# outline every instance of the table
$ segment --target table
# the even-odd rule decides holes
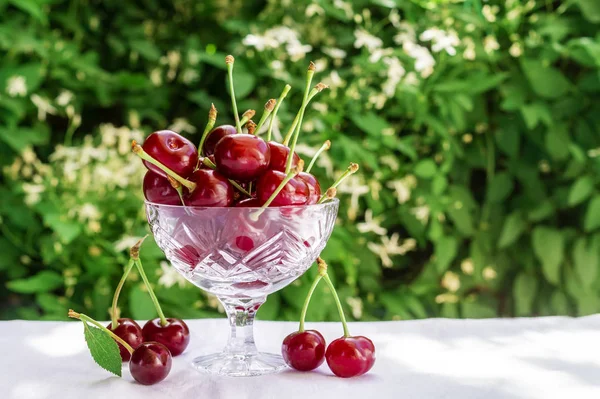
[[[211,376],[199,373],[188,365],[193,357],[220,350],[226,341],[228,329],[225,319],[193,320],[188,321],[192,334],[190,346],[184,354],[174,359],[173,368],[166,380],[155,386],[142,386],[135,383],[124,367],[124,379],[112,376],[94,364],[86,348],[80,322],[44,322],[12,321],[0,322],[1,363],[0,376],[1,397],[13,399],[77,399],[90,398],[123,399],[262,398],[307,399],[332,398],[420,398],[550,399],[555,398],[600,399],[600,315],[581,318],[552,317],[548,318],[468,320],[433,319],[412,321],[354,323],[349,326],[352,333],[368,335],[375,343],[377,350],[377,362],[369,374],[355,379],[343,379],[332,376],[325,363],[317,372],[303,373],[289,371],[269,376],[241,378]],[[256,340],[260,350],[278,352],[283,337],[297,328],[296,323],[257,321],[255,325]],[[340,323],[308,323],[308,328],[318,328],[329,342],[342,334]]]

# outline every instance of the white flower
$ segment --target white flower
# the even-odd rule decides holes
[[[345,81],[339,76],[338,72],[334,70],[330,73],[328,77],[324,78],[323,81],[326,84],[332,89],[334,89],[345,85]]]
[[[68,90],[62,90],[58,97],[57,95],[56,102],[57,104],[64,107],[68,105],[72,100],[74,96],[72,92]]]
[[[379,38],[371,34],[365,30],[361,28],[362,29],[356,29],[354,33],[356,39],[354,45],[355,48],[360,48],[365,47],[371,52],[377,49],[382,47],[383,41]]]
[[[435,299],[436,303],[440,304],[445,303],[457,303],[459,299],[457,295],[450,293],[443,293],[445,294],[441,294],[437,295]]]
[[[341,9],[345,12],[347,18],[352,18],[354,14],[354,12],[351,3],[343,1],[344,0],[334,0],[334,7]]]
[[[395,8],[390,11],[390,12],[388,19],[392,25],[396,28],[400,28],[400,16],[398,10]]]
[[[435,61],[428,49],[422,46],[416,44],[412,42],[404,42],[403,49],[411,58],[415,59],[415,70],[420,73],[423,78],[427,78],[429,76],[433,73],[433,66],[435,65]]]
[[[523,51],[521,44],[517,42],[514,42],[509,49],[509,54],[512,56],[516,58],[522,55]]]
[[[37,184],[23,183],[22,188],[25,194],[25,198],[24,201],[28,206],[32,206],[39,202],[41,198],[41,194],[45,191],[45,186],[41,184]]]
[[[358,230],[362,233],[372,232],[378,235],[383,235],[387,234],[387,229],[383,228],[380,224],[382,220],[382,217],[373,218],[373,213],[372,209],[368,209],[365,213],[365,222],[361,222],[356,225]]]
[[[92,220],[96,220],[100,219],[101,215],[97,207],[94,205],[90,203],[86,203],[81,206],[77,212],[77,213],[79,217],[79,221]]]
[[[369,189],[368,185],[364,184],[361,178],[354,174],[348,177],[342,185],[338,187],[338,193],[349,193],[351,196],[351,202],[350,206],[348,210],[348,215],[351,220],[354,220],[359,209],[359,197],[368,193]]]
[[[346,299],[346,303],[350,306],[352,313],[352,314],[355,319],[359,319],[362,317],[363,309],[363,303],[361,298],[359,297],[347,297]]]
[[[489,35],[484,38],[484,49],[487,53],[491,53],[500,48],[499,44],[494,36]]]
[[[160,69],[161,68],[155,68],[151,71],[150,75],[150,79],[152,83],[156,86],[160,86],[162,83],[162,73]]]
[[[412,71],[408,73],[407,73],[403,81],[403,83],[410,86],[414,86],[418,85],[419,81],[419,80],[416,73]]]
[[[497,276],[497,272],[490,266],[488,266],[484,268],[482,272],[482,275],[485,280],[492,280],[496,278]]]
[[[26,95],[28,90],[26,82],[26,78],[24,76],[16,75],[17,76],[12,76],[8,79],[6,87],[6,91],[10,97],[22,97]]]
[[[381,164],[386,165],[393,171],[398,171],[399,167],[399,163],[396,157],[391,155],[385,155],[380,157],[380,160]]]
[[[325,13],[323,8],[317,4],[316,3],[312,3],[307,7],[305,11],[305,15],[308,17],[312,17],[314,15],[324,15]]]
[[[463,53],[463,58],[467,59],[468,60],[474,60],[476,57],[475,44],[472,38],[468,37],[465,37],[463,41],[463,42],[465,46],[465,50]]]
[[[381,237],[381,244],[370,242],[366,245],[370,250],[380,256],[382,263],[384,267],[392,267],[393,263],[391,260],[390,255],[404,255],[408,252],[414,250],[416,247],[416,240],[412,238],[409,238],[403,241],[401,245],[399,242],[399,233],[395,233],[390,237],[385,236]]]
[[[485,4],[482,8],[482,13],[486,20],[492,23],[496,21],[496,15],[499,11],[499,7],[497,6],[492,6]]]
[[[400,22],[398,27],[399,33],[394,36],[394,40],[397,45],[402,45],[406,42],[414,43],[416,40],[416,31],[413,25],[405,21]]]
[[[398,58],[394,57],[387,57],[383,60],[387,67],[387,80],[382,84],[382,88],[383,92],[386,96],[390,98],[395,95],[397,85],[399,84],[402,78],[406,73],[406,72],[401,62]]]
[[[36,154],[30,146],[28,146],[23,149],[21,156],[25,164],[32,164],[37,160],[37,156]]]
[[[305,57],[306,54],[312,51],[312,46],[308,45],[304,45],[298,41],[291,41],[286,46],[286,50],[292,61],[297,61]]]
[[[460,280],[459,276],[455,273],[451,271],[447,271],[444,275],[441,282],[442,287],[446,288],[448,291],[455,292],[460,288]]]
[[[186,280],[175,268],[170,266],[166,261],[160,262],[161,271],[158,272],[162,274],[161,275],[158,281],[158,284],[163,286],[169,288],[176,284],[178,284],[180,288],[184,288],[186,284]]]
[[[337,48],[330,48],[326,47],[321,51],[327,55],[335,59],[343,59],[345,58],[347,54],[344,50]]]
[[[412,208],[410,212],[415,216],[415,218],[425,224],[428,222],[430,213],[430,208],[425,205],[417,207],[413,208]]]
[[[387,48],[383,49],[379,48],[372,51],[370,56],[369,57],[369,62],[374,63],[378,62],[382,57],[392,55],[394,50],[391,48]]]
[[[197,130],[195,126],[191,125],[187,119],[183,118],[176,118],[173,122],[169,127],[169,131],[170,130],[177,132],[185,132],[193,134]]]
[[[413,175],[408,175],[401,179],[389,181],[387,184],[388,187],[394,189],[399,204],[403,204],[409,200],[411,196],[411,190],[416,187],[416,180]]]
[[[185,69],[182,74],[182,81],[186,84],[190,84],[194,82],[199,79],[199,74],[196,70],[192,69]]]
[[[467,275],[472,275],[474,271],[474,263],[472,259],[470,258],[466,258],[468,259],[464,259],[461,263],[461,270]]]
[[[449,55],[453,56],[456,55],[456,51],[455,47],[459,45],[460,43],[459,39],[455,31],[445,31],[435,27],[427,30],[423,32],[420,36],[420,40],[425,41],[432,41],[432,52],[440,52],[444,49]]]
[[[50,104],[49,100],[40,96],[36,94],[32,94],[30,98],[38,110],[38,118],[41,122],[45,120],[47,114],[52,114],[52,115],[56,114],[56,108]]]

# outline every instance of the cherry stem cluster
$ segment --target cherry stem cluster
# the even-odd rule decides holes
[[[306,106],[308,102],[309,93],[311,84],[316,68],[315,64],[311,61],[308,68],[307,73],[304,94],[302,105],[295,118],[289,130],[284,139],[283,144],[287,146],[298,123],[299,123],[301,116],[300,116],[303,110]]]
[[[287,95],[291,88],[290,84],[286,84],[279,98],[276,103],[275,108],[273,111],[268,127],[266,140],[267,142],[271,141],[272,130],[273,128],[274,122],[280,106]]]
[[[118,310],[117,306],[120,293],[129,274],[135,263],[136,259],[139,259],[139,252],[141,245],[148,235],[146,235],[137,242],[130,250],[130,257],[128,263],[125,268],[122,276],[120,280],[113,296],[112,306],[111,311],[111,323],[112,329],[117,328],[118,324]]]
[[[305,331],[305,319],[308,307],[312,296],[317,286],[322,279],[326,282],[333,296],[337,306],[345,337],[349,337],[350,336],[345,314],[341,302],[333,284],[327,272],[327,264],[321,257],[317,257],[318,273],[309,290],[303,306],[300,319],[299,330],[301,332]]]
[[[142,159],[154,165],[185,187],[191,192],[196,188],[196,183],[190,181],[180,176],[167,167],[144,151],[141,145],[139,145],[134,139],[132,142],[132,151]]]
[[[258,134],[261,128],[273,111],[275,106],[276,106],[276,100],[274,99],[269,99],[265,105],[263,114],[260,119],[256,127],[256,133]]]
[[[81,320],[84,324],[84,328],[89,328],[87,325],[88,322],[99,328],[101,330],[106,333],[112,338],[119,343],[124,346],[127,351],[131,354],[133,354],[134,350],[128,343],[98,322],[90,317],[84,314],[73,311],[71,308],[68,312],[68,317],[77,319]]]

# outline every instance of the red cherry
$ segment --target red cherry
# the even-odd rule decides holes
[[[181,205],[181,200],[176,190],[165,177],[162,176],[149,170],[145,174],[143,182],[143,190],[146,200],[155,203],[167,205]]]
[[[373,342],[369,339],[363,336],[358,336],[354,337],[341,337],[331,342],[327,348],[325,356],[327,363],[334,374],[340,377],[346,378],[363,375],[370,370],[374,364],[375,360],[375,348]]]
[[[286,168],[287,158],[290,152],[290,148],[284,145],[274,141],[270,141],[268,144],[270,148],[271,158],[270,157],[269,169],[277,170],[283,172],[284,172]],[[291,168],[296,167],[300,158],[296,153],[294,153]]]
[[[195,268],[199,261],[201,257],[196,249],[193,245],[187,244],[180,248],[175,250],[175,252],[177,255],[178,259],[182,261],[188,265],[192,268]]]
[[[309,173],[301,172],[297,177],[301,179],[307,184],[310,193],[308,199],[306,203],[307,205],[316,204],[321,196],[321,190],[320,185],[316,177]]]
[[[196,148],[193,143],[177,133],[167,130],[153,132],[147,137],[142,146],[145,152],[171,170],[180,176],[185,177],[189,176],[195,168],[198,161],[198,153]],[[164,171],[146,161],[143,161],[146,167],[164,177],[167,177]]]
[[[270,205],[271,207],[294,205],[302,205],[307,202],[310,193],[308,185],[301,178],[294,177],[282,189]],[[273,170],[269,170],[257,181],[257,197],[260,202],[264,204],[279,185],[286,177],[284,172]]]
[[[241,181],[251,181],[256,179],[267,170],[270,159],[270,151],[269,147],[265,141],[258,137],[250,134],[237,134],[224,136],[217,144],[215,148],[215,161],[218,171],[228,178]]]
[[[300,371],[308,371],[313,370],[320,366],[325,359],[325,351],[326,343],[324,338],[317,330],[306,330],[302,332],[297,331],[288,335],[284,340],[282,346],[282,355],[286,363],[291,367]]]
[[[217,143],[224,137],[228,135],[233,135],[237,133],[235,127],[230,125],[223,125],[216,127],[208,133],[208,134],[203,145],[203,155],[208,156],[214,154],[215,148]]]
[[[228,207],[233,203],[234,193],[233,187],[229,181],[217,171],[206,169],[199,169],[194,172],[189,179],[197,184],[196,188],[193,192],[186,194],[184,201],[186,206],[213,207]]]
[[[132,377],[141,384],[146,385],[152,385],[165,379],[171,370],[172,362],[172,357],[167,347],[157,342],[146,342],[142,344],[133,352],[129,366]]]
[[[238,207],[261,207],[262,203],[256,198],[252,197],[253,198],[247,198],[236,203],[235,206]]]
[[[134,320],[127,318],[119,318],[117,327],[113,330],[112,323],[107,326],[107,328],[130,345],[134,349],[138,348],[143,343],[142,329]],[[117,342],[120,352],[121,357],[123,362],[129,361],[131,355],[127,349],[124,346]]]
[[[160,317],[147,321],[142,330],[144,341],[155,341],[165,346],[170,351],[173,356],[177,356],[183,352],[189,344],[190,336],[188,327],[184,321],[180,319],[171,318],[167,318],[167,324],[164,326],[161,325]]]

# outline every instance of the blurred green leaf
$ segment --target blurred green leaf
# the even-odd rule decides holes
[[[586,19],[592,22],[600,22],[600,5],[597,1],[593,0],[573,0],[578,5]]]
[[[515,211],[506,217],[502,229],[498,243],[498,248],[505,248],[513,244],[521,235],[524,231],[526,226],[526,222],[521,211]]]
[[[569,82],[560,71],[550,66],[545,66],[541,60],[534,59],[522,57],[521,60],[521,65],[526,76],[534,91],[543,98],[558,98],[566,93],[570,86]]]
[[[586,200],[592,193],[594,189],[594,181],[592,177],[588,176],[583,176],[576,180],[569,192],[568,201],[569,206],[574,206],[579,204]]]
[[[514,297],[516,315],[521,316],[531,315],[534,301],[537,294],[538,283],[535,277],[522,272],[516,277],[513,287],[513,299]]]
[[[438,273],[442,273],[446,271],[456,256],[458,252],[458,242],[456,238],[449,236],[439,238],[436,244],[435,253],[437,269]]]
[[[152,319],[157,317],[157,312],[151,299],[143,284],[137,284],[130,289],[129,296],[129,307],[131,311],[131,315],[134,319],[141,320],[145,320]]]
[[[488,197],[489,201],[496,203],[501,203],[509,196],[513,189],[514,184],[511,176],[508,173],[503,172],[496,174],[488,187]]]
[[[565,246],[563,234],[559,230],[544,226],[535,227],[532,234],[532,244],[536,257],[540,260],[544,274],[550,283],[557,285],[560,280],[560,269],[564,256],[564,246]]]
[[[598,246],[598,239],[590,242],[584,237],[580,237],[575,243],[573,247],[573,259],[576,272],[580,279],[582,284],[586,287],[590,287],[595,281],[598,274],[598,268],[600,265],[600,249]]]
[[[437,171],[437,166],[433,160],[429,159],[426,159],[419,162],[415,165],[414,173],[418,176],[424,178],[430,178],[434,176]]]
[[[61,275],[54,271],[44,270],[30,277],[22,279],[13,280],[6,283],[7,288],[12,291],[24,294],[28,294],[48,292],[52,291],[64,285],[64,280]]]
[[[600,195],[595,195],[590,201],[588,205],[586,213],[585,212],[584,227],[585,231],[589,232],[594,230],[600,227]]]

